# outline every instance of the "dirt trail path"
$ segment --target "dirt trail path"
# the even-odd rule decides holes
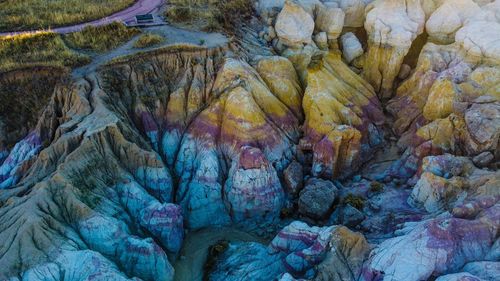
[[[51,29],[51,31],[64,34],[79,31],[83,29],[86,25],[98,26],[105,25],[117,21],[127,24],[133,23],[135,20],[135,16],[139,14],[144,14],[151,13],[155,14],[158,12],[165,2],[165,0],[138,0],[135,4],[123,10],[109,16],[89,22],[68,26],[60,27]],[[31,31],[7,32],[0,33],[0,36],[4,36],[15,35],[38,32],[44,30],[35,30]],[[162,21],[157,17],[155,17],[159,24]]]
[[[155,46],[139,49],[133,47],[134,43],[141,35],[136,36],[126,43],[111,51],[99,54],[100,53],[89,54],[92,59],[91,63],[75,69],[71,72],[74,78],[81,78],[90,73],[94,72],[101,66],[109,62],[113,59],[119,57],[131,55],[140,52],[145,52],[161,48],[167,48],[179,44],[185,44],[197,46],[202,46],[208,48],[213,48],[226,45],[230,41],[227,37],[219,33],[209,33],[179,28],[168,25],[163,25],[144,28],[141,30],[145,33],[152,33],[157,34],[165,38],[165,42]]]

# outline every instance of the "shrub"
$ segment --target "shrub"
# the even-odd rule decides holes
[[[233,28],[236,22],[240,20],[241,18],[245,18],[251,16],[253,12],[253,1],[247,0],[221,0],[216,3],[217,10],[218,12],[217,17],[222,25],[226,28]]]
[[[214,268],[220,255],[229,248],[229,241],[227,240],[219,240],[216,244],[212,245],[209,249],[207,257],[207,260],[204,267],[205,276],[209,276],[208,275]]]
[[[349,194],[343,199],[343,203],[346,205],[348,204],[355,208],[359,210],[362,210],[364,206],[364,203],[365,199],[359,195]]]
[[[86,26],[82,31],[71,33],[65,36],[69,46],[74,48],[101,52],[111,50],[128,41],[134,36],[140,33],[140,30],[136,28],[127,28],[123,23],[115,22],[110,24],[101,26]]]
[[[176,22],[184,22],[192,20],[197,17],[195,16],[197,11],[193,8],[189,6],[173,6],[168,9],[166,13],[167,18],[168,18]]]
[[[381,183],[377,181],[372,181],[370,184],[370,192],[380,192],[384,189],[384,185]]]
[[[161,43],[166,40],[163,37],[159,35],[150,33],[146,33],[146,34],[141,35],[138,40],[133,44],[134,48],[144,48],[153,46]]]

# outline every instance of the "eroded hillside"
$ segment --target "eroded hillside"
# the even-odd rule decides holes
[[[72,78],[51,80],[41,88],[36,88],[37,78],[27,87],[17,86],[2,90],[18,99],[24,90],[32,96],[53,87],[49,101],[35,100],[44,110],[8,111],[0,120],[0,132],[7,132],[0,140],[0,242],[0,279],[12,280],[392,280],[497,280],[499,275],[500,177],[498,170],[500,126],[500,1],[436,0],[253,1],[252,15],[231,18],[220,27],[229,40],[204,34],[202,47],[185,43],[182,31],[175,30],[179,42],[135,52],[118,49],[73,72]],[[202,33],[184,32],[197,39]],[[15,126],[16,116],[23,116]]]

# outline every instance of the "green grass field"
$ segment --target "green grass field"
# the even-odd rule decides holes
[[[136,0],[0,0],[0,31],[14,31],[36,29],[43,29],[90,21],[96,19],[101,18],[123,9],[133,4]]]

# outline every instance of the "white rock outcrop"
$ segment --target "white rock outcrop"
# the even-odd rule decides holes
[[[446,0],[430,17],[426,23],[426,31],[434,41],[445,43],[452,43],[455,38],[455,33],[464,25],[467,20],[479,12],[481,7],[472,0]]]
[[[367,6],[366,11],[366,15],[365,28],[369,36],[368,45],[368,52],[363,75],[372,85],[382,98],[389,98],[392,94],[394,78],[398,75],[401,65],[415,38],[423,32],[425,21],[425,13],[420,0],[376,0]]]
[[[329,6],[323,6],[318,9],[316,19],[316,29],[321,32],[321,31],[326,32],[329,40],[337,39],[342,31],[344,24],[344,13],[341,8],[336,8]]]
[[[310,14],[305,11],[303,7],[294,1],[287,1],[277,18],[275,28],[278,38],[285,44],[291,46],[300,46],[303,44],[307,44],[311,42],[311,37],[314,30],[314,21]]]
[[[356,36],[352,32],[348,32],[341,36],[342,48],[342,50],[343,56],[348,63],[349,63],[363,54],[363,49],[361,44]]]

